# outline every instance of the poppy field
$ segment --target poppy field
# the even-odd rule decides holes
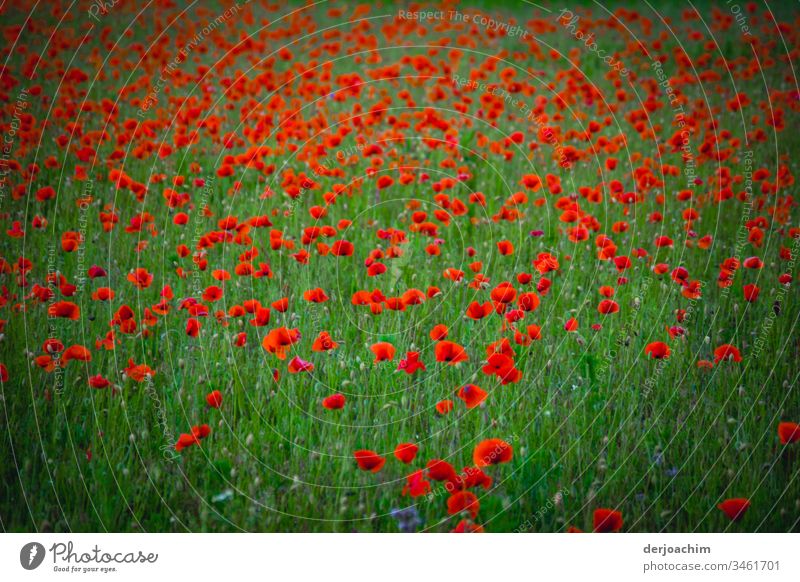
[[[10,2],[0,6],[4,66],[0,67],[0,460],[0,524],[4,531],[73,532],[788,532],[800,530],[800,308],[796,261],[800,253],[800,212],[797,201],[800,21],[797,4],[774,2],[439,2],[208,2]]]

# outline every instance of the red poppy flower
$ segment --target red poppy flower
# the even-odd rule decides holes
[[[778,433],[781,444],[785,445],[800,442],[800,425],[792,422],[781,422],[778,426]]]
[[[480,504],[476,495],[468,491],[457,491],[450,496],[447,501],[447,506],[448,514],[453,515],[460,513],[463,511],[467,511],[473,519],[477,516],[479,510]]]
[[[51,317],[66,318],[72,320],[78,320],[80,317],[80,307],[74,303],[66,301],[60,301],[54,303],[48,307],[48,315]]]
[[[428,477],[435,481],[455,482],[459,479],[457,473],[452,465],[444,460],[434,459],[427,463],[426,468],[428,472]]]
[[[452,400],[447,399],[437,402],[435,408],[437,413],[443,416],[449,413],[453,410],[454,404]]]
[[[474,320],[479,320],[487,316],[492,313],[494,309],[492,303],[487,301],[481,304],[474,300],[468,307],[466,313],[467,317]]]
[[[464,401],[468,409],[474,408],[481,404],[486,399],[488,395],[486,392],[479,387],[473,384],[467,384],[458,389],[457,396]]]
[[[315,367],[313,363],[302,359],[298,356],[295,356],[289,363],[288,367],[288,371],[292,374],[296,374],[302,372],[309,372],[313,371]]]
[[[191,318],[187,320],[186,333],[189,337],[197,337],[199,333],[201,325],[199,321],[195,318]]]
[[[223,401],[222,393],[218,390],[215,390],[206,395],[206,402],[209,407],[216,408],[220,408]]]
[[[406,478],[407,483],[404,486],[401,494],[404,496],[409,495],[410,497],[414,498],[426,495],[431,492],[431,486],[429,481],[425,480],[423,470],[417,470]]]
[[[499,303],[511,303],[516,297],[517,293],[513,286],[510,282],[503,282],[493,289],[490,295],[492,300]]]
[[[396,351],[394,346],[387,342],[379,342],[374,344],[370,348],[373,353],[374,353],[375,357],[374,363],[378,363],[382,361],[391,361],[394,357]]]
[[[387,268],[384,264],[377,262],[374,263],[367,267],[367,275],[370,277],[374,277],[382,274],[386,272]]]
[[[296,343],[300,341],[301,335],[298,329],[289,329],[285,327],[280,327],[270,331],[264,338],[262,342],[262,346],[266,351],[275,355],[282,360],[287,357],[287,351]]]
[[[534,311],[539,307],[540,303],[539,296],[532,292],[527,292],[519,295],[517,299],[518,308],[526,312],[530,312]]]
[[[463,478],[463,486],[466,488],[481,487],[488,490],[491,486],[493,481],[480,467],[471,466],[465,468],[461,475]]]
[[[219,300],[223,297],[223,288],[213,285],[206,288],[202,295],[202,300],[210,302],[215,302]]]
[[[342,409],[346,402],[345,396],[339,393],[335,393],[323,399],[322,403],[323,407],[329,410],[335,410]]]
[[[722,344],[714,350],[715,363],[719,363],[721,361],[726,361],[741,362],[742,358],[738,349],[734,346],[730,344]]]
[[[115,293],[113,289],[106,287],[101,287],[92,293],[91,298],[96,301],[109,301],[114,299]]]
[[[354,246],[352,243],[345,240],[340,240],[334,242],[331,247],[330,251],[333,256],[340,257],[344,257],[351,256],[354,251]]]
[[[139,383],[144,381],[149,378],[151,378],[155,375],[155,371],[145,364],[134,364],[133,359],[129,359],[129,363],[128,367],[124,369],[126,376]]]
[[[281,313],[285,313],[288,309],[288,298],[284,297],[271,303],[271,308]]]
[[[763,268],[764,264],[760,258],[756,257],[749,257],[742,262],[743,268],[752,269],[759,269]]]
[[[653,342],[647,345],[645,349],[645,354],[647,354],[653,359],[667,359],[670,355],[671,351],[668,345],[663,342],[657,341],[658,342]]]
[[[619,305],[614,301],[609,299],[605,299],[600,302],[598,306],[598,312],[603,315],[606,315],[616,313],[619,311]]]
[[[748,284],[743,286],[743,292],[745,300],[749,302],[755,302],[758,298],[760,291],[757,285],[752,284]]]
[[[400,461],[407,464],[413,461],[416,456],[419,447],[413,443],[402,443],[397,445],[394,451],[394,456]]]
[[[426,366],[419,360],[420,352],[407,352],[406,358],[401,360],[397,369],[405,372],[410,375],[415,373],[418,370],[426,371]]]
[[[178,441],[175,445],[175,450],[179,452],[197,443],[198,439],[192,434],[182,433],[179,437]]]
[[[153,280],[153,275],[143,268],[136,268],[133,272],[128,274],[127,279],[139,289],[144,289],[149,287]]]
[[[446,340],[444,340],[437,343],[434,350],[436,360],[439,362],[444,362],[450,365],[453,365],[465,361],[469,359],[464,348],[456,343]]]
[[[90,387],[97,389],[103,389],[109,386],[111,383],[101,375],[99,374],[89,378],[88,382]]]
[[[504,256],[513,255],[514,251],[514,247],[511,241],[506,240],[497,242],[497,247],[500,254]]]
[[[48,338],[43,344],[42,351],[51,354],[59,353],[63,351],[65,347],[63,343],[59,340],[54,338]]]
[[[75,360],[87,362],[91,361],[92,358],[91,353],[85,346],[75,344],[65,349],[60,358],[60,364],[63,368],[70,361]]]
[[[488,375],[497,375],[503,382],[507,379],[513,380],[517,372],[512,358],[503,353],[492,353],[487,359],[487,364],[482,367],[482,371]]]
[[[304,300],[314,303],[321,303],[327,301],[329,298],[323,289],[319,288],[315,288],[304,292]]]
[[[383,175],[378,178],[377,185],[378,189],[383,189],[387,188],[392,185],[394,181],[391,177],[386,175]]]
[[[448,335],[449,332],[447,326],[443,324],[438,324],[431,329],[429,336],[434,341],[439,341],[445,339]]]
[[[338,343],[333,341],[330,335],[327,331],[322,331],[314,341],[312,347],[312,351],[318,352],[329,351],[336,349],[339,345]]]

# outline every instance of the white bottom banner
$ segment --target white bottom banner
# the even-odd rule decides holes
[[[792,534],[429,534],[419,535],[397,534],[5,534],[0,537],[0,576],[5,580],[87,579],[141,582],[142,578],[169,579],[252,579],[349,581],[380,580],[449,580],[455,577],[520,580],[577,580],[581,577],[593,580],[800,580],[799,538]]]

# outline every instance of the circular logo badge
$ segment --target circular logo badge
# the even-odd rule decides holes
[[[40,566],[44,559],[46,554],[44,546],[37,542],[30,542],[23,546],[20,552],[20,562],[23,568],[27,570],[33,570]]]

